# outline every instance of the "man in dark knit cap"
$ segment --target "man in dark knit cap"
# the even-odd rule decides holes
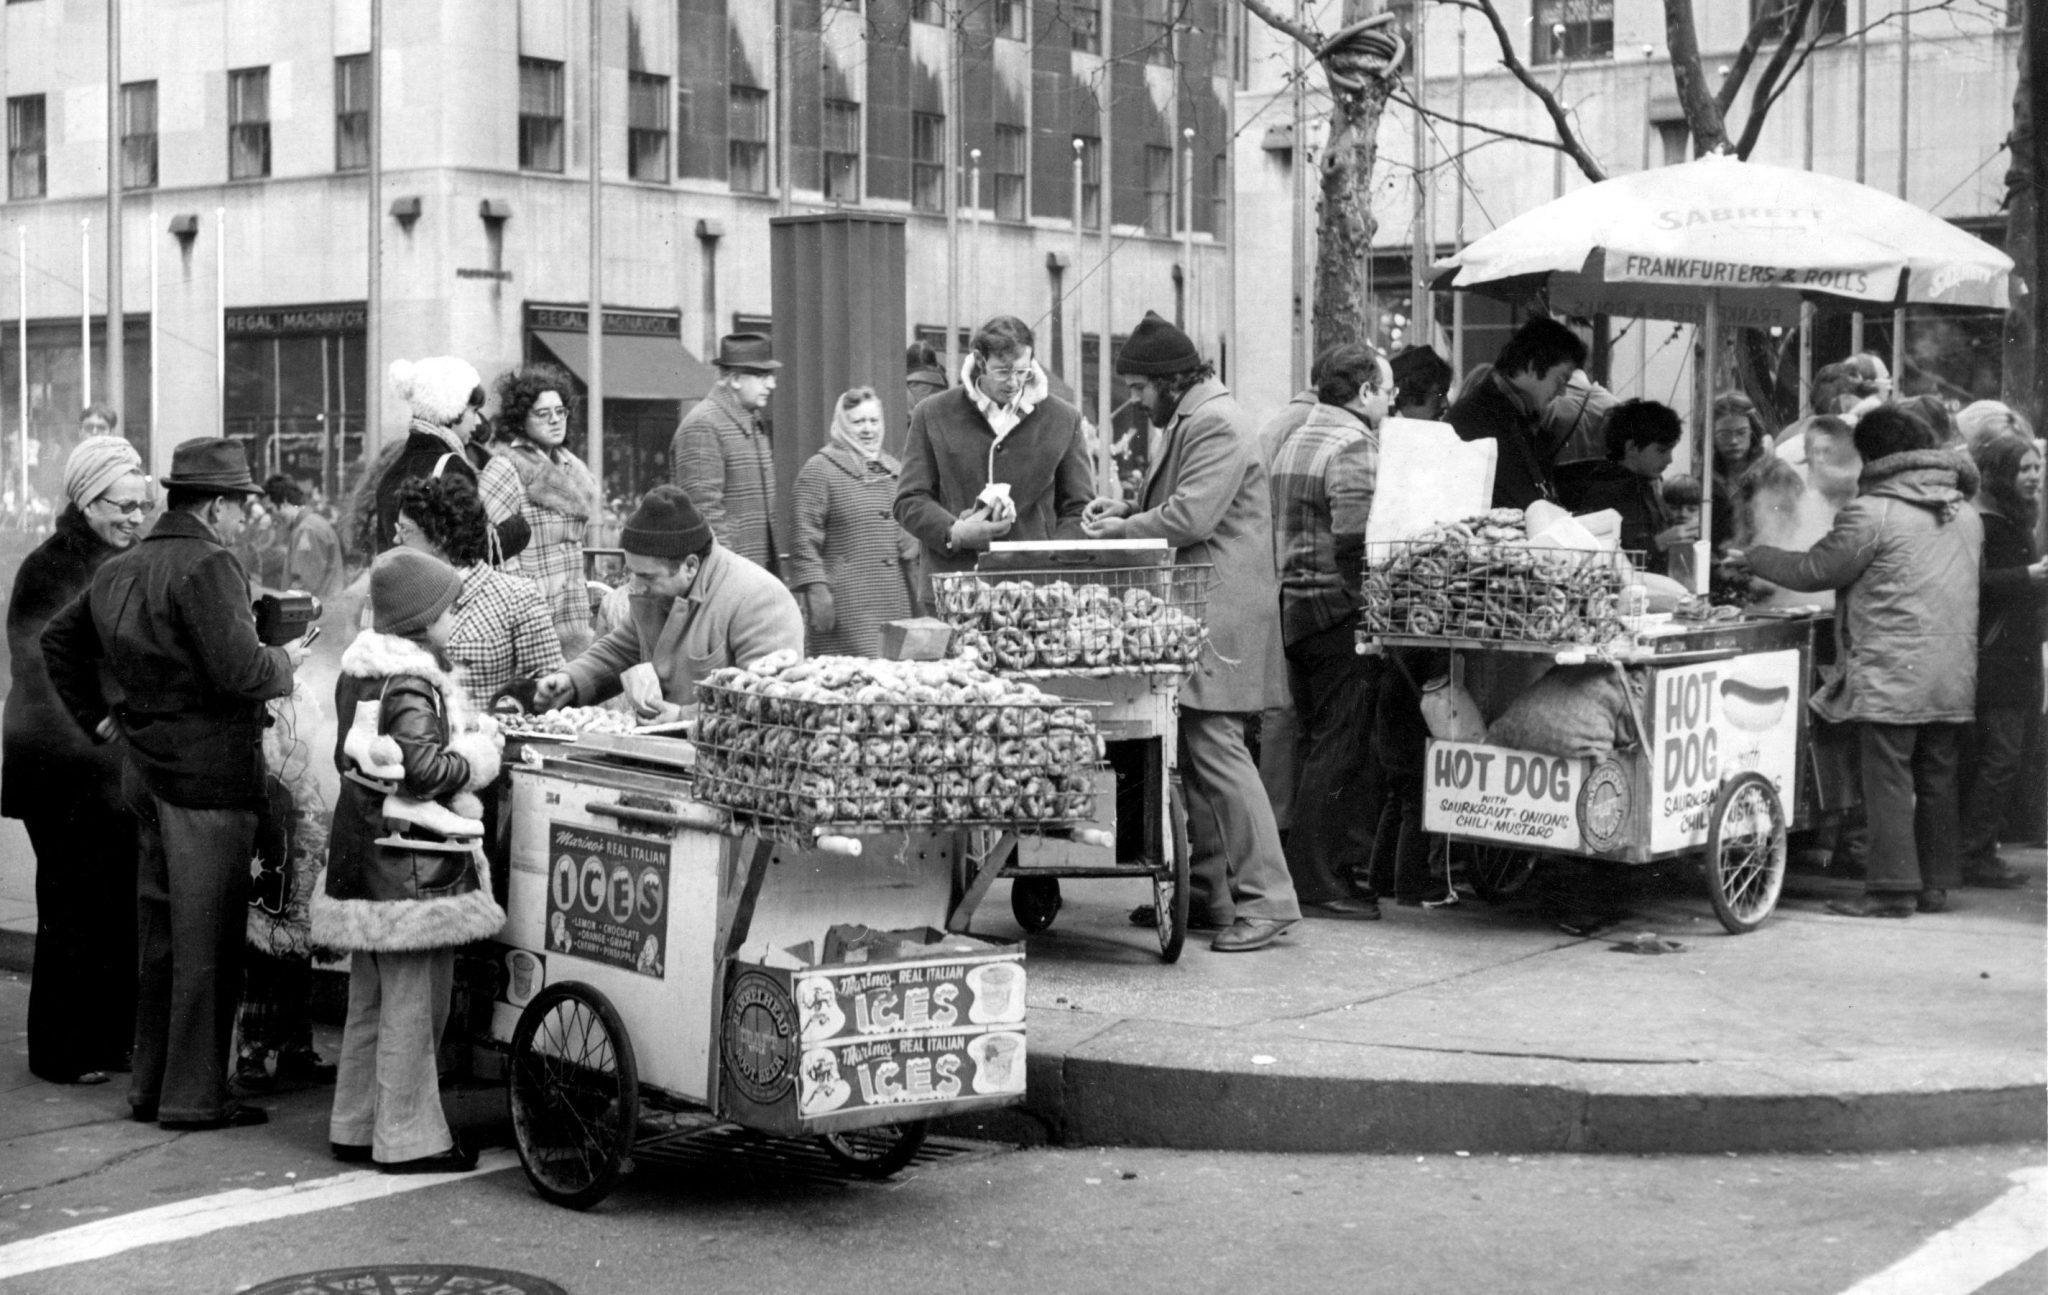
[[[624,525],[620,542],[631,579],[630,616],[563,669],[541,678],[535,698],[544,708],[600,702],[621,691],[620,674],[641,662],[653,665],[665,703],[653,718],[672,718],[695,706],[694,686],[702,674],[727,665],[746,665],[779,650],[803,653],[804,626],[797,602],[784,585],[769,572],[719,543],[689,496],[677,485],[661,485],[648,492]]]
[[[1116,357],[1116,370],[1159,431],[1145,479],[1135,501],[1094,500],[1084,512],[1084,528],[1091,538],[1164,538],[1177,549],[1176,562],[1211,565],[1207,609],[1209,644],[1180,690],[1180,756],[1193,850],[1192,919],[1223,927],[1211,947],[1220,952],[1250,951],[1272,943],[1301,917],[1271,806],[1245,741],[1246,721],[1285,695],[1269,489],[1257,429],[1183,332],[1149,311]]]

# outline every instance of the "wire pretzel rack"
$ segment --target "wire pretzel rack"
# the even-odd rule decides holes
[[[954,631],[954,650],[974,649],[983,661],[1006,674],[1153,673],[1188,670],[1197,661],[1207,641],[1206,609],[1212,568],[1208,563],[1094,570],[1070,568],[1007,570],[997,580],[975,571],[932,573],[935,611]]]
[[[1369,543],[1366,554],[1361,627],[1367,634],[1451,638],[1483,642],[1562,644],[1602,644],[1624,633],[1624,593],[1640,554],[1532,546],[1520,543],[1478,544],[1440,539]]]

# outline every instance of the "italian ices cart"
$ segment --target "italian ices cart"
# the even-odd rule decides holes
[[[724,1121],[771,1134],[819,1136],[832,1156],[862,1173],[886,1176],[911,1160],[932,1117],[1015,1103],[1025,1094],[1026,978],[1023,949],[946,933],[962,836],[969,830],[1054,831],[1093,810],[1085,793],[1034,807],[1043,817],[1025,822],[1021,805],[956,804],[960,821],[939,821],[943,800],[866,799],[876,780],[864,773],[859,803],[837,799],[855,780],[817,758],[873,728],[903,726],[902,736],[979,723],[1073,733],[1080,780],[1089,777],[1096,740],[1071,706],[954,708],[838,707],[767,699],[749,688],[701,686],[696,743],[640,734],[587,733],[571,743],[532,744],[513,773],[508,912],[488,1036],[509,1050],[509,1100],[519,1154],[534,1188],[550,1201],[582,1209],[605,1197],[637,1155]],[[806,751],[773,745],[801,735]]]

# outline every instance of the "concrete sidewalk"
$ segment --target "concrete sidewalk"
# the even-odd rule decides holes
[[[1132,881],[1065,881],[1065,907],[1050,930],[1030,938],[1030,1096],[1026,1105],[955,1129],[1020,1141],[1281,1151],[1668,1152],[1889,1149],[2048,1137],[2048,882],[2040,849],[2007,853],[2034,881],[2026,891],[1953,891],[1951,912],[1898,922],[1825,915],[1820,902],[1859,887],[1794,874],[1777,914],[1753,935],[1725,936],[1701,890],[1630,872],[1633,916],[1590,940],[1571,937],[1544,922],[1529,901],[1423,910],[1385,905],[1382,922],[1306,921],[1269,951],[1217,956],[1197,932],[1178,965],[1161,964],[1153,934],[1125,920],[1149,889]],[[33,866],[16,823],[0,837],[0,966],[26,971],[33,937]],[[1008,940],[1020,937],[1001,883],[976,916],[975,933]],[[1644,930],[1688,946],[1681,953],[1646,957],[1611,950]]]

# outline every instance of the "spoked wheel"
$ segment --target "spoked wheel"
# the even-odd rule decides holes
[[[868,1178],[886,1178],[908,1165],[926,1141],[928,1126],[923,1120],[905,1123],[879,1126],[846,1132],[820,1134],[819,1139],[832,1159],[853,1172]]]
[[[565,982],[545,987],[524,1010],[513,1033],[508,1099],[519,1156],[534,1190],[550,1202],[579,1210],[595,1205],[613,1190],[625,1169],[638,1120],[639,1091],[635,1054],[618,1014],[603,993],[578,982]]]
[[[1153,874],[1154,911],[1157,915],[1156,931],[1163,961],[1173,963],[1181,956],[1186,937],[1191,905],[1190,869],[1191,849],[1188,838],[1186,814],[1178,775],[1168,782],[1168,833],[1164,845],[1167,857]]]
[[[1063,900],[1058,877],[1015,877],[1012,882],[1010,897],[1013,914],[1018,923],[1027,933],[1036,934],[1049,928],[1062,907]]]
[[[1464,875],[1476,894],[1488,904],[1501,904],[1522,891],[1534,870],[1537,858],[1533,853],[1504,846],[1490,845],[1464,846]]]
[[[1731,935],[1754,931],[1773,911],[1782,889],[1788,851],[1786,821],[1781,800],[1768,779],[1753,770],[1738,775],[1722,786],[1712,808],[1704,863],[1710,896],[1717,918]]]

